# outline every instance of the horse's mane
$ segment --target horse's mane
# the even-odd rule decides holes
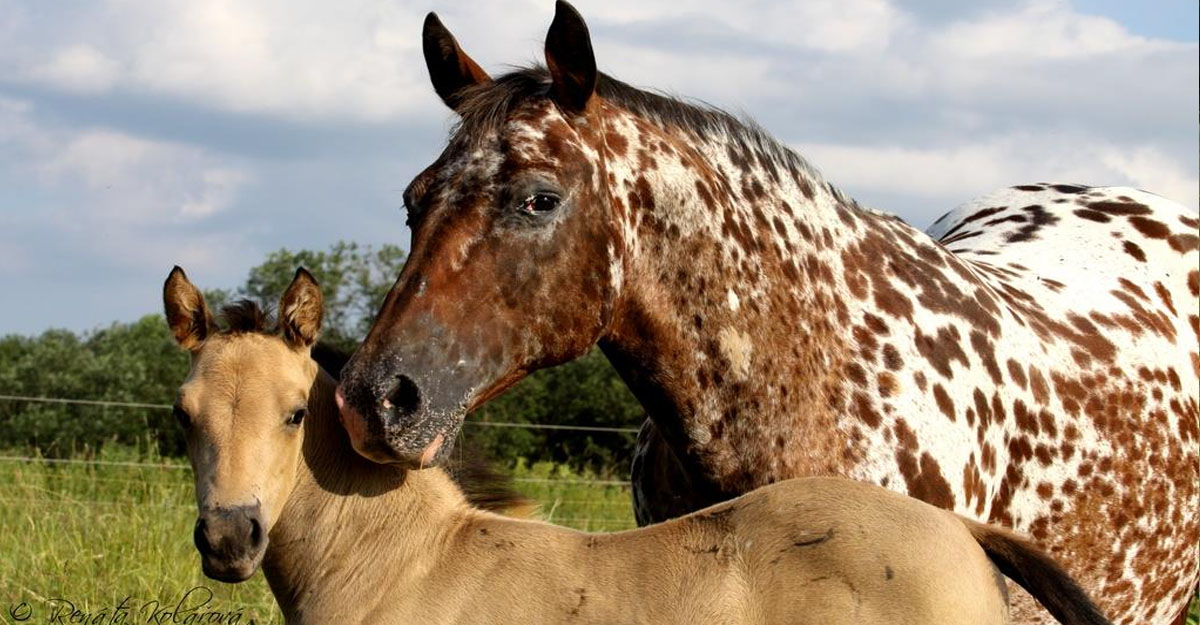
[[[342,369],[348,361],[352,352],[326,342],[318,341],[311,350],[311,357],[321,368],[335,380],[340,381]]]
[[[219,320],[223,328],[221,332],[225,334],[258,333],[269,333],[274,331],[274,324],[270,312],[262,307],[257,303],[248,299],[242,299],[222,306],[220,311]]]
[[[807,161],[766,132],[752,120],[738,117],[712,105],[696,100],[687,100],[637,88],[603,73],[598,73],[596,93],[607,100],[638,115],[649,118],[664,126],[673,126],[690,131],[701,137],[716,135],[726,137],[744,150],[774,158],[779,164],[804,173],[814,182],[821,182],[821,176]],[[535,65],[513,70],[493,79],[464,89],[457,110],[461,118],[454,132],[455,139],[474,141],[500,129],[518,104],[527,98],[548,97],[551,77],[545,66]]]
[[[508,473],[497,470],[495,464],[486,460],[477,449],[465,452],[461,457],[448,460],[441,466],[462,491],[469,504],[476,508],[513,516],[527,516],[536,508],[536,504],[515,489],[512,476]]]

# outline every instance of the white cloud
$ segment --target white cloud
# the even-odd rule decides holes
[[[347,117],[370,120],[389,119],[423,105],[412,87],[425,83],[422,67],[411,62],[420,59],[419,26],[423,12],[416,7],[359,0],[335,3],[272,2],[250,3],[221,0],[202,2],[179,0],[140,4],[111,0],[87,5],[62,14],[49,9],[11,20],[0,32],[0,72],[8,77],[70,92],[99,92],[116,86],[128,92],[162,95],[221,110],[278,114],[296,118]],[[68,23],[50,23],[58,18]]]
[[[493,73],[542,57],[542,41],[554,10],[552,0],[509,0],[498,2],[264,0],[252,3],[229,0],[102,1],[77,3],[0,0],[0,221],[0,266],[57,267],[67,250],[86,263],[110,262],[134,269],[172,257],[232,283],[261,250],[282,245],[317,245],[325,238],[390,239],[400,187],[440,146],[427,138],[450,117],[429,86],[419,44],[424,12],[434,8],[472,56]],[[698,98],[758,118],[770,132],[795,146],[839,187],[921,224],[964,201],[1009,184],[1048,179],[1137,186],[1198,207],[1196,110],[1200,102],[1200,46],[1142,36],[1110,18],[1082,14],[1066,0],[1023,0],[970,3],[873,0],[751,0],[733,5],[724,0],[576,0],[592,31],[599,67],[629,82]],[[275,216],[294,209],[322,220],[322,227],[289,222],[287,235]]]
[[[245,163],[218,156],[198,147],[142,138],[102,127],[76,130],[38,122],[32,105],[26,101],[0,97],[0,171],[10,190],[24,192],[19,196],[10,193],[0,207],[0,220],[6,231],[0,239],[2,274],[14,277],[57,263],[66,254],[89,267],[112,266],[141,271],[172,258],[188,259],[199,268],[229,273],[229,264],[246,262],[238,246],[246,239],[246,232],[208,229],[207,221],[235,204],[243,187],[253,180]]]
[[[650,2],[635,0],[617,0],[608,2],[578,6],[586,19],[616,23],[660,20],[666,23],[690,17],[704,17],[740,34],[747,40],[837,53],[872,52],[886,48],[893,34],[907,22],[902,11],[886,0],[807,0],[803,2],[747,2],[732,6],[727,2],[706,0],[684,3]],[[654,41],[646,41],[646,47],[654,45]]]
[[[249,177],[245,172],[233,169],[218,169],[207,169],[201,174],[202,186],[199,196],[185,200],[180,210],[180,215],[187,218],[204,218],[222,211],[230,206],[239,187],[247,181]]]
[[[1130,185],[1153,192],[1196,209],[1200,204],[1200,189],[1196,176],[1196,170],[1185,170],[1180,162],[1152,146],[1145,146],[1130,150],[1110,148],[1100,154],[1100,161],[1119,177],[1128,180]]]
[[[933,34],[932,45],[934,50],[948,55],[972,58],[1001,57],[1032,59],[1057,59],[1080,58],[1123,52],[1141,52],[1179,46],[1168,42],[1155,42],[1132,34],[1124,27],[1111,19],[1077,13],[1066,0],[1029,0],[1015,12],[1009,6],[989,13],[980,19],[952,24],[944,31]]]
[[[1145,189],[1194,208],[1200,201],[1195,174],[1190,174],[1156,148],[1147,145],[1130,149],[1091,140],[1085,137],[1033,135],[1008,135],[952,146],[920,148],[901,146],[818,144],[801,144],[797,149],[811,158],[831,181],[866,196],[906,195],[914,199],[913,205],[923,207],[911,210],[905,217],[920,228],[963,201],[988,191],[1016,184],[1039,181],[1078,183],[1097,186],[1132,186]]]
[[[106,129],[94,129],[59,137],[51,154],[42,153],[37,168],[47,184],[80,183],[88,194],[88,205],[73,207],[66,212],[72,220],[81,212],[106,220],[126,223],[165,222],[208,217],[230,206],[238,188],[249,179],[245,172],[223,165],[220,160],[194,147],[144,139]]]
[[[431,96],[420,51],[420,24],[429,5],[423,2],[382,3],[366,0],[336,3],[310,2],[167,1],[134,7],[117,0],[75,11],[66,29],[77,39],[62,42],[48,41],[43,31],[54,26],[30,17],[9,30],[0,61],[17,78],[69,92],[100,92],[117,86],[128,91],[160,94],[234,112],[264,112],[304,119],[338,117],[377,121],[429,110],[437,103]],[[745,40],[838,53],[883,51],[904,15],[885,0],[813,0],[800,3],[754,2],[731,12],[727,3],[708,1],[686,5],[623,0],[579,7],[595,24],[616,24],[693,16],[709,19]],[[440,6],[442,16],[468,49],[484,66],[498,69],[515,60],[541,58],[540,42],[554,9],[549,1]],[[688,59],[676,57],[674,68],[688,66]],[[640,48],[652,50],[656,41],[646,41]],[[724,50],[712,50],[712,57],[720,58]]]
[[[32,68],[31,74],[40,81],[53,85],[66,91],[80,93],[95,93],[109,90],[119,78],[120,70],[118,64],[97,49],[87,45],[72,45],[56,52],[47,64]]]

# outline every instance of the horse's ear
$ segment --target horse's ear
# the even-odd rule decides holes
[[[555,16],[547,34],[545,46],[546,63],[552,78],[552,94],[559,106],[569,113],[580,113],[584,111],[596,88],[597,72],[595,60],[588,29],[582,17],[573,6],[562,0],[557,0]]]
[[[426,63],[434,89],[446,105],[456,111],[461,103],[461,90],[471,86],[490,81],[488,74],[460,48],[456,40],[439,19],[435,13],[431,12],[426,17],[423,28],[423,50]]]
[[[215,330],[216,325],[201,293],[188,279],[185,273],[179,266],[175,266],[164,283],[163,291],[164,311],[169,326],[178,344],[189,351],[197,351],[208,337]]]
[[[297,349],[311,347],[316,341],[323,317],[323,297],[317,282],[309,272],[301,267],[297,271],[291,283],[282,297],[279,306],[279,325],[285,341]]]

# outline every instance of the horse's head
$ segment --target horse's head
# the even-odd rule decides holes
[[[312,276],[301,268],[280,302],[278,331],[268,331],[262,311],[247,301],[224,310],[229,328],[219,332],[199,290],[189,282],[182,270],[176,266],[164,284],[164,303],[167,320],[178,343],[192,354],[190,373],[180,388],[174,412],[186,434],[188,454],[193,468],[199,516],[193,532],[206,576],[233,583],[250,577],[262,561],[270,532],[292,490],[298,470],[309,395],[319,368],[309,357],[322,317],[322,296]]]
[[[449,448],[467,411],[515,383],[532,370],[568,361],[585,353],[606,330],[619,296],[626,236],[608,189],[606,154],[606,137],[601,111],[605,105],[595,93],[598,76],[586,26],[571,6],[560,1],[545,44],[546,70],[520,70],[493,80],[462,51],[453,37],[431,13],[424,26],[424,51],[434,89],[462,120],[440,157],[412,181],[404,195],[413,237],[409,258],[364,342],[344,370],[338,396],[344,420],[358,453],[377,461],[420,465],[438,461]]]

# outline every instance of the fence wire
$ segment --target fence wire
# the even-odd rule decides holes
[[[0,394],[0,401],[44,403],[71,405],[76,405],[163,410],[171,410],[172,406],[167,404],[85,399]],[[474,427],[488,427],[519,428],[541,430],[551,430],[606,433],[636,434],[639,429],[628,427],[589,426],[571,425],[481,421],[465,421],[464,425]]]
[[[40,463],[70,465],[84,465],[146,469],[191,470],[190,466],[186,464],[162,463],[153,463],[70,458],[51,458],[28,456],[0,456],[0,462],[19,463]],[[513,482],[537,484],[560,485],[607,486],[628,487],[630,482],[623,480],[574,478],[558,478],[512,477]],[[111,481],[125,481],[115,479]]]

